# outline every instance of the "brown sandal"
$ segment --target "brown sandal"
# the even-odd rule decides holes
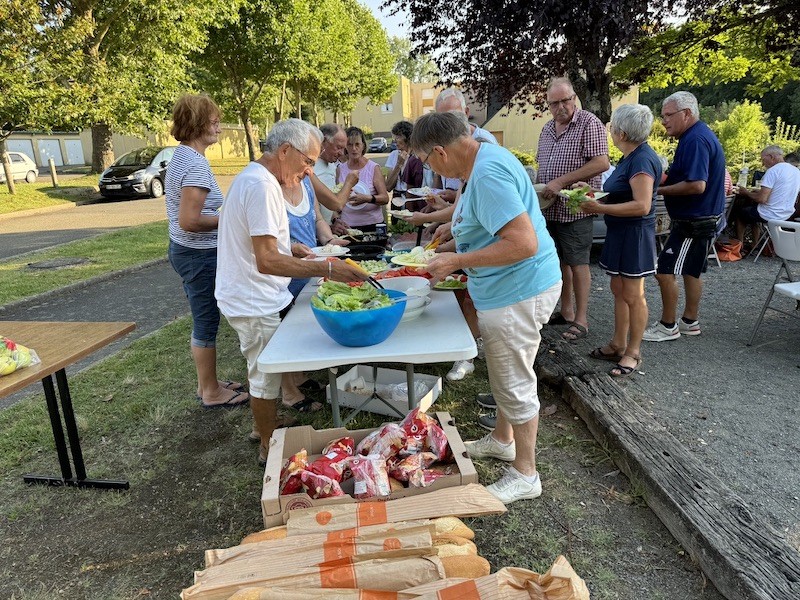
[[[590,357],[599,360],[609,361],[613,362],[617,362],[621,359],[623,355],[618,353],[610,343],[606,346],[615,350],[613,353],[609,353],[603,352],[603,347],[598,347],[592,350],[589,354]]]
[[[642,358],[625,354],[622,358],[627,357],[635,360],[636,362],[635,366],[630,367],[622,365],[618,362],[608,373],[612,378],[625,378],[629,376],[641,366],[642,362]]]

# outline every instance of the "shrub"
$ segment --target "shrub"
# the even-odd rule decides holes
[[[521,162],[523,166],[532,166],[536,167],[535,155],[531,153],[515,148],[509,148],[509,151]]]
[[[368,141],[372,139],[374,136],[374,130],[370,127],[366,125],[362,125],[358,127],[363,131],[363,132],[365,136]]]

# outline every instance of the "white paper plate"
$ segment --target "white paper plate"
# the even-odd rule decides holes
[[[429,195],[436,195],[441,193],[445,190],[434,188],[423,187],[419,188],[412,188],[406,190],[406,194],[410,194],[416,196],[423,197]]]
[[[393,210],[389,211],[392,216],[400,218],[408,218],[412,216],[413,212],[407,209],[403,209],[405,210]]]
[[[608,195],[608,193],[606,192],[595,192],[594,191],[592,200],[598,200]],[[573,190],[562,190],[558,193],[564,197],[566,197],[564,193],[564,192],[568,192]]]
[[[311,250],[317,255],[321,257],[341,256],[350,252],[349,248],[341,246],[333,246],[332,249],[324,249],[324,247],[315,247]]]
[[[413,260],[410,260],[407,254],[391,257],[391,262],[398,265],[405,266],[415,267],[419,268],[423,268],[427,267],[427,263],[421,263],[413,262]]]

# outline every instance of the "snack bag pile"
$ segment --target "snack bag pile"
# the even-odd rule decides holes
[[[14,372],[18,369],[41,362],[36,353],[32,350],[7,338],[0,336],[0,376],[8,375]]]
[[[288,458],[282,466],[280,492],[282,496],[305,491],[313,499],[346,495],[340,484],[352,479],[353,496],[359,499],[389,496],[392,491],[406,487],[427,487],[438,478],[455,472],[454,461],[445,433],[433,417],[416,407],[399,423],[387,423],[366,436],[357,446],[350,436],[331,441],[323,450],[321,457],[309,463],[305,449]]]

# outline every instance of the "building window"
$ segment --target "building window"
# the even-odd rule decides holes
[[[380,109],[382,114],[389,114],[393,113],[393,104],[391,103],[386,103],[381,105]]]

